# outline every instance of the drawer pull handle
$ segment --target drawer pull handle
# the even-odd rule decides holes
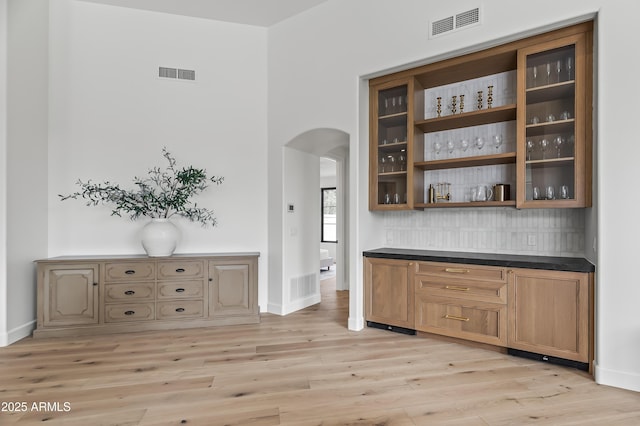
[[[175,311],[180,313],[185,311],[185,309],[183,308],[176,308]]]
[[[459,321],[467,322],[471,319],[468,317],[463,317],[446,314],[444,317],[446,319],[456,320]]]
[[[177,273],[181,273],[185,272],[185,269],[184,268],[178,268],[175,270]]]
[[[181,293],[182,293],[186,290],[183,288],[178,288],[174,290],[176,291],[174,292]]]
[[[126,295],[134,295],[135,293],[136,292],[132,290],[128,290],[123,293]]]
[[[471,272],[467,269],[461,268],[445,268],[445,272],[450,273],[454,273],[465,274]]]
[[[135,270],[127,270],[126,269],[125,274],[130,275],[131,275],[135,274]]]
[[[447,285],[446,287],[445,285],[445,289],[449,290],[465,292],[470,291],[470,289],[469,287],[451,286]]]
[[[129,310],[127,311],[125,311],[124,314],[128,316],[134,315],[135,313],[135,311]]]

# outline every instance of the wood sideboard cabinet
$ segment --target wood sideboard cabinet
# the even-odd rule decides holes
[[[223,253],[219,254],[182,254],[169,257],[153,258],[145,256],[66,256],[36,261],[37,269],[37,326],[33,337],[83,335],[203,327],[219,325],[258,323],[260,319],[258,300],[258,253]]]

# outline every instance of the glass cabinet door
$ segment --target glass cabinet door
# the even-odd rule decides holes
[[[371,100],[372,114],[375,118],[371,121],[373,125],[370,148],[370,210],[393,210],[409,208],[412,188],[409,187],[409,177],[412,166],[410,159],[409,129],[408,125],[411,121],[409,117],[409,84],[399,84],[372,89]]]
[[[584,207],[590,205],[590,165],[590,130],[586,131],[592,120],[586,115],[591,113],[591,79],[586,72],[587,59],[584,33],[524,49],[518,52],[518,81],[519,89],[518,112],[518,180],[517,203],[519,207]]]

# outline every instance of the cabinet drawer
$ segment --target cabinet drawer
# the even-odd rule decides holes
[[[153,320],[155,316],[154,302],[149,303],[114,304],[109,304],[105,305],[105,322],[110,323],[115,322],[144,321]]]
[[[145,282],[137,283],[108,284],[105,285],[105,302],[117,302],[132,301],[153,300],[155,296],[154,286],[154,282]]]
[[[489,266],[461,264],[430,262],[418,262],[416,274],[425,275],[439,276],[465,280],[472,280],[493,281],[506,282],[506,272],[505,268]]]
[[[185,300],[183,301],[165,301],[157,303],[157,319],[199,318],[204,317],[204,305],[202,300]]]
[[[204,277],[204,261],[162,261],[158,263],[158,280],[178,278],[200,278]]]
[[[416,295],[416,329],[422,331],[454,337],[501,346],[507,346],[507,310],[506,305],[466,301],[458,299],[427,297],[422,295]]]
[[[153,280],[155,277],[155,267],[153,262],[137,262],[123,263],[117,262],[119,263],[106,263],[105,268],[105,281],[132,281]]]
[[[431,296],[452,298],[493,303],[506,304],[507,300],[507,283],[488,281],[459,280],[426,276],[417,276],[415,280],[416,284],[416,292]]]
[[[167,299],[190,298],[204,298],[204,283],[203,279],[198,281],[176,281],[158,282],[158,299]]]

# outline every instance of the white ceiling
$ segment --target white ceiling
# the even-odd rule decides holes
[[[327,1],[328,0],[82,0],[89,2],[175,14],[243,24],[267,27],[307,10]]]

